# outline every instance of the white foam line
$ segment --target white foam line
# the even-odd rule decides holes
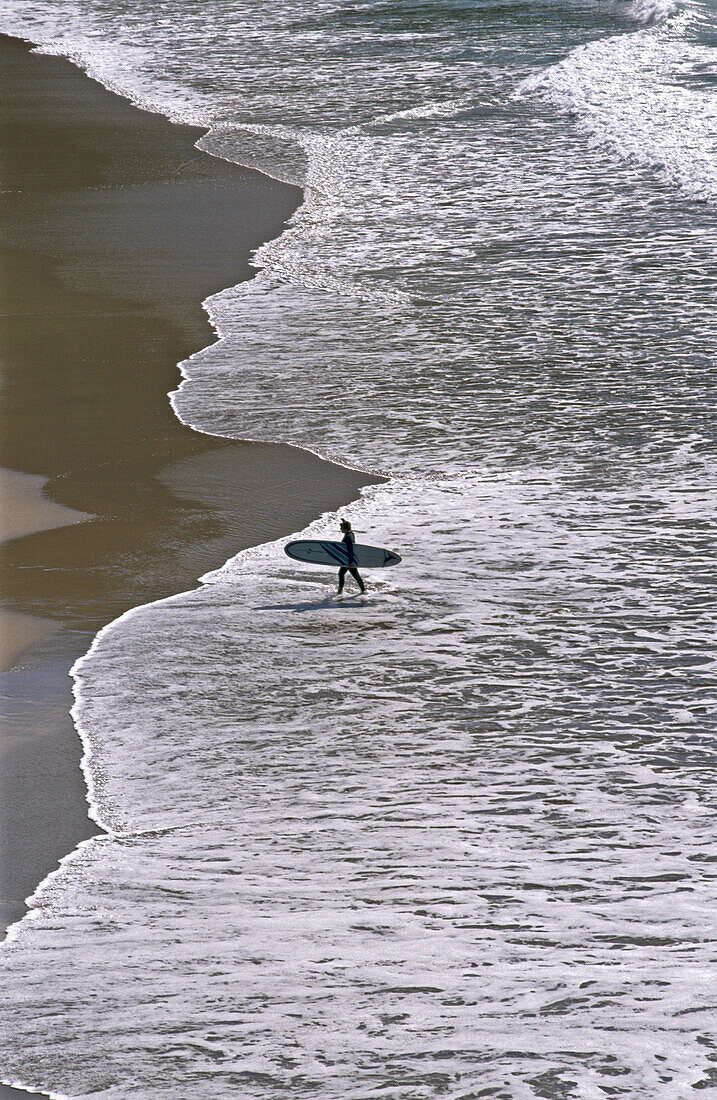
[[[679,0],[589,0],[589,6],[601,12],[607,11],[643,26],[651,26],[662,23],[679,9]]]
[[[48,1100],[72,1100],[72,1098],[61,1093],[51,1092],[31,1088],[23,1084],[12,1081],[0,1079],[0,1084],[26,1093],[29,1095],[37,1095],[48,1098]]]
[[[576,125],[591,141],[621,162],[651,171],[657,178],[699,201],[714,202],[717,197],[717,180],[714,169],[714,154],[717,137],[717,112],[711,100],[685,88],[675,90],[669,80],[669,73],[704,64],[709,55],[685,34],[700,19],[700,6],[688,2],[672,20],[677,6],[668,5],[661,20],[644,23],[639,29],[580,45],[559,62],[522,80],[512,93],[515,100],[535,95],[573,117]]]
[[[203,301],[202,305],[209,318],[213,330],[217,338],[214,344],[209,344],[176,365],[182,378],[176,390],[168,392],[169,401],[175,415],[180,422],[199,434],[212,438],[248,443],[263,444],[280,442],[267,435],[238,437],[208,430],[181,416],[176,404],[186,385],[192,382],[189,372],[184,368],[212,347],[217,347],[232,335],[222,332],[209,304],[216,295],[212,295]],[[310,454],[339,468],[350,472],[388,478],[392,476],[390,471],[352,463],[345,457],[340,458],[318,448],[286,442],[282,440],[281,444],[303,454]],[[246,283],[252,284],[261,272],[257,272],[252,278],[234,286],[225,288],[225,290],[238,290]],[[224,290],[216,293],[223,294]]]

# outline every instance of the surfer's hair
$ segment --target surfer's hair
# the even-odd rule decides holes
[[[345,527],[351,528],[351,522],[344,518],[340,520],[340,526],[342,527],[347,526]]]

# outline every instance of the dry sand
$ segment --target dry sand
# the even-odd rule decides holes
[[[0,468],[0,543],[35,532],[73,524],[92,518],[89,514],[76,511],[50,501],[44,496],[42,489],[47,480],[45,477],[26,474],[11,470]]]
[[[0,608],[0,671],[7,669],[16,663],[21,654],[34,645],[60,630],[60,625],[55,621],[10,611]]]
[[[92,518],[89,514],[76,511],[47,500],[41,490],[47,478],[0,468],[0,544],[39,531],[73,524]],[[0,609],[0,671],[12,666],[25,650],[58,631],[61,627],[57,621]]]

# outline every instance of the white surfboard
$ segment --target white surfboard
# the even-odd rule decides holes
[[[296,560],[313,564],[331,565],[335,567],[348,566],[349,562],[346,545],[341,541],[321,540],[299,540],[288,543],[284,548],[287,555]],[[386,549],[357,543],[353,545],[354,561],[358,568],[373,568],[391,566],[399,563],[402,559],[398,554]]]

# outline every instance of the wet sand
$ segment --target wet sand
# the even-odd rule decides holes
[[[244,547],[296,530],[322,511],[350,501],[369,480],[290,447],[226,442],[197,434],[176,421],[166,394],[178,385],[177,363],[215,338],[200,303],[208,294],[252,276],[249,254],[261,242],[278,234],[302,198],[300,191],[199,152],[193,146],[202,132],[134,108],[61,59],[32,54],[24,43],[0,36],[0,72],[3,194],[0,263],[3,323],[0,349],[4,385],[0,397],[0,467],[38,479],[26,485],[26,519],[35,529],[0,546],[1,601],[8,636],[13,662],[0,676],[4,723],[0,751],[0,923],[17,921],[34,886],[82,839],[97,831],[88,819],[78,740],[68,714],[72,701],[68,670],[98,629],[130,607],[196,586],[198,577]],[[40,530],[42,506],[59,507],[94,518]]]

